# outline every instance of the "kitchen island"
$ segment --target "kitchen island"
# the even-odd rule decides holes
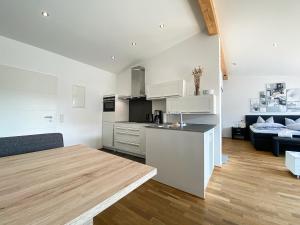
[[[158,172],[154,179],[160,182],[205,199],[205,189],[213,172],[214,166],[214,125],[200,124],[189,124],[182,127],[178,127],[170,125],[156,125],[146,126],[146,164],[157,168]]]

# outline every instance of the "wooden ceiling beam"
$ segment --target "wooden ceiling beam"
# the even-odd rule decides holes
[[[209,35],[215,35],[219,34],[219,31],[216,17],[214,5],[212,0],[198,0],[198,1],[207,29]]]
[[[216,13],[214,5],[213,0],[198,0],[198,1],[202,14],[207,30],[208,34],[211,35],[219,35],[219,29],[217,20]],[[223,75],[223,79],[226,80],[228,80],[228,74],[226,66],[224,54],[222,44],[221,46],[221,70]]]
[[[226,64],[224,55],[224,51],[222,47],[222,44],[221,47],[221,71],[223,75],[223,80],[228,80],[228,74]]]

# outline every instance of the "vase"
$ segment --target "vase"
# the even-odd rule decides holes
[[[197,96],[200,94],[200,74],[196,74],[195,76],[194,74],[194,86],[195,88],[194,95]]]
[[[200,94],[199,86],[195,86],[195,88],[194,95],[197,96]]]

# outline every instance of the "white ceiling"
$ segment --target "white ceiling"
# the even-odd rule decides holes
[[[225,52],[229,75],[295,75],[300,76],[300,6],[300,0],[215,0],[215,5],[219,21],[222,40]],[[273,43],[277,43],[277,48],[273,47]],[[231,64],[236,62],[236,66]]]
[[[199,8],[197,4],[197,0],[38,0],[0,0],[0,35],[4,36],[42,48],[85,63],[113,72],[118,72],[127,67],[149,57],[151,57],[195,34],[199,32],[201,26],[203,30],[203,23],[199,13]],[[41,17],[41,10],[45,10],[51,15],[48,17]],[[165,24],[165,29],[160,29],[159,24]],[[137,46],[132,47],[131,42],[136,42]],[[111,56],[115,56],[116,60],[112,61]]]

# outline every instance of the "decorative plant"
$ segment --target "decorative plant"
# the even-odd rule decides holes
[[[200,83],[200,78],[203,74],[203,68],[199,66],[199,67],[194,68],[194,71],[193,69],[192,74],[194,78],[195,91],[195,95],[199,95]]]

